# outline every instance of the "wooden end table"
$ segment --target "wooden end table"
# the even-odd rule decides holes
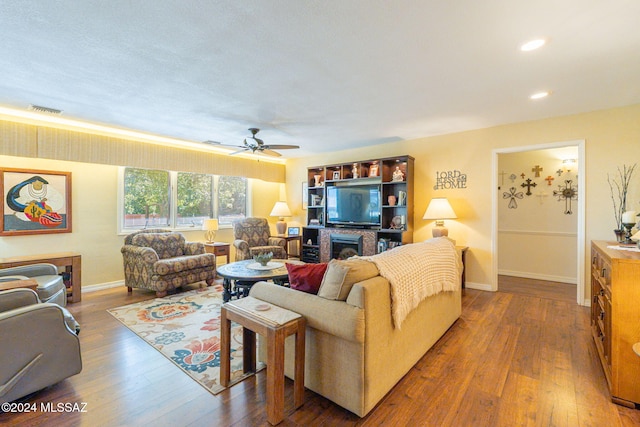
[[[287,255],[287,258],[296,257],[300,257],[301,255],[302,235],[293,235],[286,234],[282,235],[277,235],[273,237],[283,238],[286,242],[285,247],[285,251]],[[292,255],[289,251],[289,244],[292,242],[296,244],[296,254]]]
[[[16,280],[4,282],[0,282],[0,291],[4,291],[12,289],[22,288],[26,288],[31,289],[35,291],[38,285],[37,281],[34,279],[19,279],[21,280]]]
[[[456,249],[460,250],[461,256],[461,260],[463,268],[461,280],[461,288],[465,290],[466,284],[466,253],[469,248],[467,247],[469,246],[456,246]]]
[[[205,251],[207,253],[213,253],[216,257],[216,264],[217,262],[217,257],[226,256],[226,264],[230,264],[230,244],[225,242],[214,242],[212,243],[204,243]]]
[[[274,426],[284,419],[284,366],[285,338],[290,335],[295,335],[294,406],[297,410],[304,402],[305,322],[304,317],[291,311],[264,302],[250,296],[224,304],[221,308],[220,382],[222,386],[228,387],[230,381],[231,321],[235,322],[243,326],[243,372],[256,372],[256,333],[266,337],[267,345],[267,380],[266,384],[267,406],[267,421]],[[259,311],[255,308],[265,304],[271,308],[264,311]]]

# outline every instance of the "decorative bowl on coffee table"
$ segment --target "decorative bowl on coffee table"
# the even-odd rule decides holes
[[[273,257],[273,253],[271,252],[267,252],[269,253],[264,253],[258,254],[253,256],[254,261],[255,261],[264,267],[270,262]]]

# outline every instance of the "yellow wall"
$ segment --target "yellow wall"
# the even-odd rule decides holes
[[[94,164],[7,156],[0,156],[0,167],[72,172],[72,233],[0,237],[0,258],[33,254],[44,254],[65,251],[73,251],[82,254],[82,284],[84,288],[93,285],[100,285],[123,280],[122,257],[120,251],[124,236],[117,234],[117,215],[118,167]],[[275,233],[275,223],[277,219],[268,216],[274,204],[280,197],[280,189],[283,184],[252,180],[252,203],[254,215],[267,217],[272,225],[272,232]],[[204,232],[200,230],[182,232],[188,241],[204,241]],[[233,234],[231,229],[221,229],[216,236],[216,241],[233,242]],[[232,246],[231,261],[235,253]]]
[[[431,196],[448,197],[459,218],[457,221],[448,221],[449,235],[470,248],[467,257],[467,282],[482,287],[490,286],[492,279],[492,163],[494,150],[510,147],[519,147],[585,139],[585,158],[581,169],[586,175],[586,231],[585,270],[589,267],[589,242],[593,239],[612,239],[615,226],[606,173],[615,173],[617,167],[623,164],[632,164],[640,158],[640,104],[614,109],[507,125],[471,131],[347,150],[288,161],[287,166],[287,198],[297,220],[303,222],[305,213],[301,207],[301,184],[306,178],[306,167],[333,163],[407,154],[415,157],[415,181],[414,242],[430,238],[432,223],[421,219]],[[467,174],[467,189],[434,190],[435,172],[457,170]],[[640,210],[640,173],[636,173],[629,196],[634,210]],[[585,295],[591,293],[586,288]]]

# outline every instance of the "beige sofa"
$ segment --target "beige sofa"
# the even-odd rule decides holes
[[[354,284],[345,301],[329,300],[310,294],[265,282],[256,283],[249,293],[254,297],[294,311],[303,315],[307,321],[305,368],[305,386],[361,417],[366,415],[420,359],[461,315],[461,291],[443,292],[424,299],[405,319],[399,329],[394,328],[391,309],[390,283],[379,275]],[[293,378],[293,342],[288,339],[286,347],[286,376]]]

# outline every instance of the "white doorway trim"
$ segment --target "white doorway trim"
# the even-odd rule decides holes
[[[577,222],[577,281],[576,300],[579,305],[589,305],[589,301],[585,300],[585,218],[586,207],[585,193],[585,173],[586,169],[585,158],[585,140],[573,140],[569,141],[498,149],[492,150],[492,225],[491,239],[492,259],[492,276],[491,291],[498,291],[498,285],[498,192],[494,190],[498,188],[498,158],[499,154],[513,153],[571,146],[578,146],[578,181]]]

